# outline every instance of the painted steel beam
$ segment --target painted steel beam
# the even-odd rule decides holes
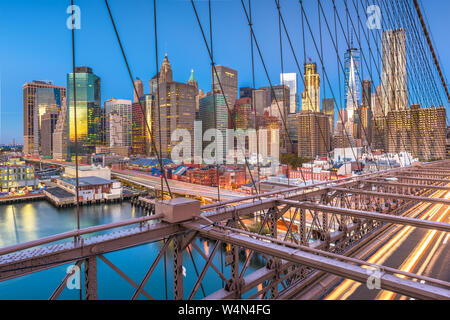
[[[151,220],[156,220],[162,218],[163,215],[153,215],[144,217],[125,220],[118,222],[96,226],[89,227],[78,230],[75,230],[46,237],[31,241],[2,248],[0,248],[0,257],[4,255],[24,250],[58,241],[75,237],[79,237],[86,234],[94,233],[135,224],[145,223]]]
[[[430,178],[421,177],[413,176],[407,176],[399,175],[394,177],[398,178],[399,180],[402,179],[409,180],[426,181],[438,183],[450,183],[450,179],[446,179]]]
[[[419,169],[412,171],[411,169],[411,172],[415,172],[436,173],[434,172],[438,173],[449,174],[450,176],[450,170],[445,168],[437,168],[431,169],[425,168],[423,169]]]
[[[392,186],[418,188],[426,189],[443,190],[449,190],[450,192],[450,186],[442,186],[432,185],[416,184],[398,183],[385,181],[377,180],[367,180],[363,182],[377,185],[381,185]]]
[[[450,199],[436,198],[423,197],[419,196],[404,195],[395,193],[396,194],[363,190],[359,189],[335,188],[331,187],[330,190],[336,190],[334,191],[344,192],[348,194],[358,194],[372,196],[380,198],[395,199],[408,200],[420,202],[424,202],[437,203],[446,205],[450,205]]]
[[[225,232],[217,230],[213,227],[205,227],[204,225],[191,223],[189,227],[194,228],[204,236],[213,239],[222,241],[259,252],[263,252],[272,256],[288,261],[306,266],[333,274],[362,283],[365,283],[371,275],[367,273],[367,269],[349,263],[303,251],[296,248],[292,248],[274,243],[271,243],[232,232]],[[380,284],[381,288],[387,290],[418,299],[440,299],[445,300],[450,299],[450,290],[429,285],[395,276],[391,274],[382,273],[380,279]]]
[[[287,200],[279,200],[281,203],[288,204],[294,207],[296,207],[313,210],[317,210],[329,213],[342,215],[359,218],[366,218],[370,220],[376,220],[394,224],[407,225],[414,226],[414,227],[450,232],[450,224],[446,223],[418,219],[406,217],[388,215],[375,212],[371,212],[335,207],[323,205],[307,202],[298,202]]]
[[[434,170],[428,171],[428,170],[426,171],[416,171],[402,172],[401,175],[416,175],[425,176],[444,177],[449,177],[450,175],[450,173],[445,173],[441,172],[438,170]]]
[[[164,239],[170,235],[178,232],[182,229],[177,225],[172,225],[164,223],[158,223],[151,226],[131,228],[89,238],[80,243],[69,242],[53,244],[49,246],[31,249],[0,256],[0,282],[58,266],[71,263],[89,257],[93,255],[102,254]]]

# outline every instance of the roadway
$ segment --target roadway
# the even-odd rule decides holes
[[[378,244],[362,254],[368,262],[395,268],[404,271],[450,282],[450,267],[448,263],[450,259],[450,244],[449,233],[420,229],[408,226],[407,227],[395,226],[390,232],[384,233],[377,239]],[[343,280],[325,295],[324,299],[331,300],[360,299],[381,300],[404,299],[409,298],[388,291],[375,289],[371,290],[365,285],[349,280]],[[450,205],[420,203],[407,211],[407,216],[448,223],[450,219],[449,215]],[[450,199],[450,192],[444,191],[436,191],[431,197],[440,197]]]
[[[168,181],[171,191],[176,194],[201,197],[212,200],[217,200],[217,188],[215,187],[204,186],[175,180],[168,179]],[[112,170],[111,174],[117,177],[143,186],[149,188],[160,190],[161,188],[161,178],[126,170]],[[236,192],[224,189],[220,189],[220,200],[234,200],[246,196],[246,194]],[[164,182],[164,190],[167,191],[166,185]]]
[[[218,201],[217,192],[217,188],[188,183],[169,179],[169,185],[172,191],[177,194],[193,196],[198,196],[209,199],[214,201]],[[134,183],[140,184],[146,187],[160,190],[160,177],[155,177],[148,175],[126,170],[112,170],[111,174]],[[65,162],[49,159],[42,159],[34,157],[24,157],[26,161],[33,162],[42,162],[43,164],[56,165],[64,167],[70,166],[74,166],[74,163],[69,162]],[[247,195],[224,189],[220,189],[220,200],[223,201],[234,200],[245,196]]]

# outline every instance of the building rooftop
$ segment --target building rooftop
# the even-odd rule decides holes
[[[46,189],[47,192],[56,197],[60,199],[67,198],[73,198],[74,196],[73,194],[59,187],[54,187]]]
[[[150,167],[159,166],[159,162],[158,159],[154,158],[142,158],[138,159],[131,161],[131,165],[147,167]],[[163,165],[167,165],[172,163],[172,161],[170,159],[164,158],[162,160]]]
[[[113,180],[109,180],[98,177],[93,176],[89,176],[87,177],[80,177],[79,180],[79,186],[86,186],[93,185],[91,186],[99,185],[110,184]],[[74,178],[70,178],[68,179],[66,178],[61,179],[61,180],[74,186],[76,185],[76,179]]]

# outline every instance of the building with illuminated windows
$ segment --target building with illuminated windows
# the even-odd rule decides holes
[[[387,127],[389,131],[387,135],[387,145],[389,153],[395,153],[406,152],[411,153],[413,157],[418,158],[423,161],[428,161],[446,158],[446,111],[444,107],[440,107],[422,108],[418,105],[412,105],[409,109],[392,111],[388,115],[388,123]]]
[[[68,127],[69,133],[68,150],[69,158],[75,157],[75,134],[77,134],[78,150],[78,155],[86,155],[95,152],[95,147],[102,144],[103,140],[102,135],[102,124],[101,93],[100,85],[101,81],[99,77],[93,73],[91,68],[87,67],[76,67],[75,72],[76,94],[76,108],[77,132],[75,133],[74,93],[73,87],[74,73],[69,73],[67,77],[68,99]]]
[[[35,150],[35,138],[38,142],[40,137],[35,137],[37,131],[39,135],[39,128],[36,127],[36,123],[40,124],[40,121],[36,119],[39,111],[40,118],[45,113],[47,109],[59,109],[61,105],[61,99],[66,96],[66,87],[56,86],[50,81],[37,81],[35,80],[30,83],[25,83],[23,86],[23,118],[24,140],[24,148],[23,150],[25,154],[32,154]],[[36,150],[40,150],[38,146]]]
[[[150,108],[152,101],[151,95],[147,95],[138,102],[134,102],[132,105],[132,146],[131,151],[132,155],[137,156],[147,156],[149,149],[149,134],[148,129],[145,122],[145,117],[151,112]],[[150,119],[149,115],[147,119]]]
[[[317,71],[317,65],[314,63],[308,63],[304,65],[304,83],[305,81],[304,90],[302,93],[302,101],[301,110],[303,111],[320,112],[320,76]]]
[[[387,124],[386,117],[382,116],[377,116],[379,117],[373,117],[372,122],[372,145],[373,149],[377,150],[386,151],[387,149],[387,136],[388,132],[386,128]]]
[[[39,184],[39,182],[36,178],[34,174],[34,169],[32,166],[22,165],[7,165],[5,166],[0,166],[0,183],[2,192],[18,191],[21,189],[29,187],[33,188]]]
[[[326,157],[331,150],[331,140],[329,124],[329,118],[325,114],[318,112],[314,112],[302,111],[298,116],[298,157],[313,159],[318,156],[321,157]]]
[[[236,100],[234,111],[235,121],[235,128],[244,130],[249,129],[254,127],[254,120],[253,122],[254,115],[252,109],[252,99],[247,97]]]
[[[173,81],[172,74],[172,70],[167,54],[162,64],[160,72],[160,88],[154,92],[154,101],[151,105],[150,121],[156,148],[162,151],[160,157],[169,158],[174,146],[179,143],[172,140],[172,133],[177,130],[186,130],[192,139],[194,136],[194,125],[196,113],[196,98],[198,94],[198,88],[192,81],[189,83],[182,83]],[[190,143],[191,148],[190,157],[193,157],[194,148],[192,143]]]

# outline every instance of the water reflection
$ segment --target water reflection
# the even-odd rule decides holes
[[[58,209],[44,201],[24,204],[17,204],[5,206],[0,206],[0,247],[9,246],[76,229],[77,220],[76,207]],[[70,264],[65,265],[7,281],[0,282],[0,299],[47,299],[59,284]],[[136,282],[140,282],[158,254],[164,242],[160,241],[105,254],[105,257]],[[85,227],[109,223],[146,215],[140,208],[134,208],[129,202],[115,204],[105,204],[80,207],[80,226]],[[100,299],[130,299],[135,289],[103,262],[98,259],[98,294]],[[168,292],[168,298],[172,299],[173,263],[173,247],[171,243],[168,248],[166,264],[161,260],[149,280],[145,290],[157,299],[165,299],[165,276],[167,276]],[[184,279],[186,296],[190,292],[197,279],[195,268],[186,249],[183,253],[183,265],[187,271]],[[202,283],[207,295],[222,288],[222,281],[211,267],[209,268]],[[223,270],[225,277],[230,278],[230,270],[224,266],[225,247],[221,247],[212,261],[218,269]],[[198,247],[203,248],[207,255],[211,253],[211,249],[215,242],[197,237],[196,242]],[[196,266],[200,271],[207,262],[191,245],[191,250]],[[264,259],[258,255],[254,255],[247,273],[265,265]],[[65,289],[59,299],[79,299],[79,291]],[[241,268],[246,258],[246,253],[243,249],[239,256]],[[203,298],[202,289],[195,296],[196,300]]]

